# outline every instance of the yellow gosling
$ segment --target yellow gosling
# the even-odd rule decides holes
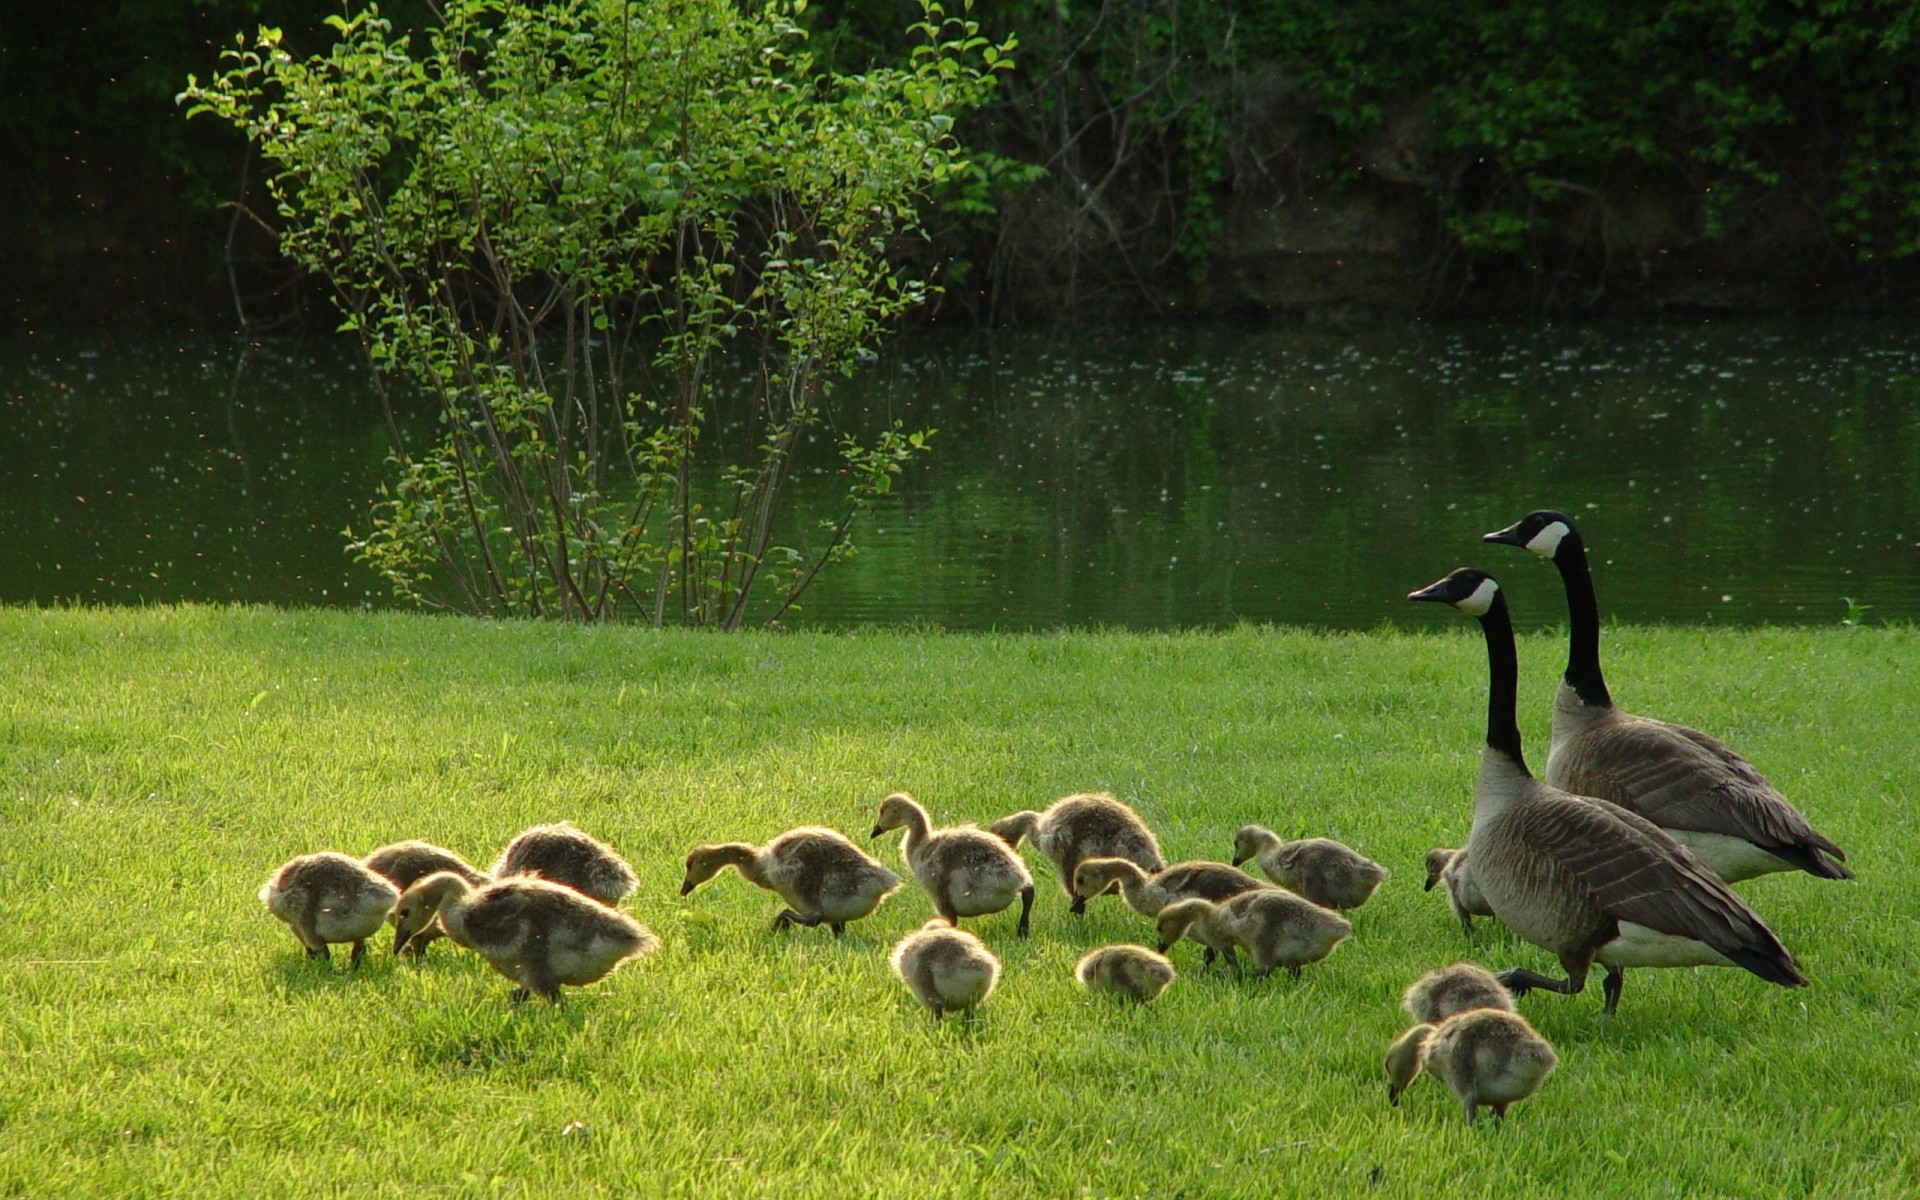
[[[311,959],[330,960],[329,944],[351,943],[350,968],[357,968],[365,953],[365,940],[381,927],[400,892],[388,881],[349,856],[333,852],[322,852],[289,859],[259,890],[258,897],[272,915],[289,925]]]
[[[1131,944],[1116,944],[1099,948],[1082,957],[1075,967],[1075,978],[1086,991],[1120,997],[1137,1004],[1146,1004],[1157,998],[1176,977],[1176,971],[1168,958],[1145,947]]]
[[[868,916],[887,897],[903,885],[899,877],[834,830],[804,826],[781,834],[761,848],[744,843],[701,845],[685,856],[685,873],[680,893],[683,897],[727,867],[733,867],[750,883],[779,894],[788,907],[775,916],[772,927],[778,932],[798,923],[812,928],[826,922],[836,938],[842,936],[847,923]]]
[[[920,1003],[928,1009],[937,1023],[947,1012],[970,1012],[993,991],[1001,967],[998,959],[972,934],[936,919],[903,938],[894,948],[890,957],[891,968]]]

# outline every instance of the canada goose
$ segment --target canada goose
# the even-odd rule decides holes
[[[1246,891],[1269,887],[1265,883],[1232,866],[1200,859],[1174,864],[1150,875],[1133,862],[1116,858],[1086,859],[1075,872],[1073,890],[1077,899],[1100,895],[1117,885],[1127,905],[1150,920],[1175,900],[1194,897],[1220,902]],[[1211,965],[1218,948],[1196,937],[1206,947],[1202,963]]]
[[[972,826],[932,830],[926,811],[906,793],[895,793],[883,799],[871,837],[877,838],[891,830],[905,828],[901,844],[902,856],[918,882],[928,893],[938,914],[950,924],[957,926],[959,918],[1000,912],[1010,906],[1017,895],[1022,905],[1016,936],[1027,938],[1034,890],[1031,877],[1017,853],[1000,837]]]
[[[397,902],[396,952],[437,917],[453,943],[478,953],[497,971],[517,985],[511,999],[517,1002],[532,993],[559,1004],[561,986],[580,986],[599,981],[626,959],[657,950],[658,938],[632,918],[569,887],[534,876],[512,876],[475,887],[459,874],[450,871],[432,874],[411,885]]]
[[[1233,863],[1237,867],[1251,857],[1270,880],[1323,907],[1345,910],[1361,907],[1388,874],[1385,868],[1335,840],[1319,837],[1285,841],[1270,830],[1258,825],[1244,825],[1235,833]]]
[[[1545,782],[1564,791],[1612,801],[1659,825],[1728,883],[1796,868],[1826,879],[1853,879],[1842,850],[1821,834],[1742,757],[1710,736],[1688,727],[1625,713],[1614,706],[1600,666],[1598,608],[1582,536],[1570,517],[1554,510],[1538,510],[1506,529],[1484,535],[1484,541],[1522,547],[1553,561],[1562,577],[1569,611],[1569,651],[1566,669],[1555,699]]]
[[[1119,996],[1138,1004],[1145,1004],[1157,998],[1177,975],[1172,964],[1164,955],[1138,945],[1115,944],[1102,947],[1083,956],[1076,965],[1075,978],[1085,990]]]
[[[1449,906],[1467,936],[1473,935],[1473,916],[1493,916],[1492,910],[1472,879],[1464,849],[1434,848],[1427,852],[1425,860],[1428,876],[1423,890],[1431,891],[1437,883],[1445,883]]]
[[[365,953],[365,940],[380,928],[400,893],[390,882],[350,857],[333,851],[295,857],[281,866],[259,890],[258,897],[272,915],[289,925],[311,959],[330,959],[330,943],[351,943],[350,967],[357,967]]]
[[[1445,1085],[1461,1105],[1466,1122],[1473,1124],[1480,1106],[1492,1107],[1496,1118],[1503,1119],[1508,1105],[1533,1095],[1559,1063],[1553,1048],[1518,1013],[1494,1008],[1478,1008],[1461,1011],[1437,1024],[1420,1023],[1408,1030],[1390,1046],[1385,1056],[1390,1104],[1398,1105],[1399,1095],[1423,1069]]]
[[[899,877],[834,830],[806,826],[785,832],[758,849],[743,842],[698,846],[685,857],[685,877],[679,893],[683,896],[730,865],[752,884],[778,893],[788,906],[775,916],[772,927],[778,932],[796,923],[811,927],[827,922],[836,938],[843,935],[846,923],[869,915],[887,897],[902,885]]]
[[[368,854],[362,862],[368,869],[385,878],[401,892],[421,878],[438,871],[449,870],[461,875],[471,886],[486,882],[487,877],[451,851],[422,841],[409,840],[383,846]],[[424,929],[407,943],[406,949],[416,957],[424,955],[427,945],[444,934],[436,921]],[[388,921],[397,922],[396,910],[389,913]]]
[[[513,839],[488,873],[494,880],[513,876],[536,876],[567,887],[612,907],[634,890],[638,880],[629,864],[608,845],[563,821],[528,828]]]
[[[1558,980],[1518,967],[1497,976],[1518,997],[1534,987],[1572,996],[1583,990],[1591,963],[1597,961],[1609,969],[1603,983],[1606,1013],[1616,1010],[1626,966],[1739,966],[1782,986],[1805,986],[1794,960],[1770,929],[1722,881],[1654,823],[1607,801],[1576,796],[1535,781],[1526,767],[1516,720],[1517,655],[1507,603],[1495,580],[1482,571],[1462,567],[1408,599],[1448,603],[1480,621],[1487,646],[1490,678],[1486,745],[1481,757],[1468,850],[1474,880],[1496,916],[1519,936],[1556,954],[1567,975]]]
[[[1234,962],[1233,949],[1244,948],[1254,962],[1258,974],[1266,975],[1276,967],[1285,967],[1293,977],[1300,978],[1302,966],[1325,959],[1338,944],[1350,936],[1352,926],[1343,916],[1282,888],[1258,888],[1217,903],[1199,898],[1180,899],[1162,908],[1156,922],[1162,953],[1187,934]]]
[[[1515,1006],[1511,995],[1492,973],[1472,963],[1458,962],[1427,972],[1407,988],[1402,998],[1402,1007],[1415,1022],[1430,1024],[1441,1021],[1455,1013],[1474,1008],[1490,1008],[1513,1011]]]
[[[890,956],[891,968],[921,1004],[927,1007],[937,1023],[947,1011],[970,1011],[991,993],[1001,967],[998,959],[971,933],[936,919],[898,941]]]
[[[1065,796],[1040,813],[1024,809],[993,822],[988,829],[1016,848],[1024,836],[1055,864],[1059,886],[1071,899],[1070,912],[1084,913],[1086,898],[1073,893],[1073,875],[1080,862],[1096,857],[1115,857],[1130,860],[1151,873],[1164,867],[1155,835],[1132,809],[1107,793],[1088,793]]]

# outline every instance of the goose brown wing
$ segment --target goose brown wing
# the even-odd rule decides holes
[[[1841,879],[1852,874],[1839,864],[1845,853],[1823,836],[1742,757],[1707,734],[1682,726],[1639,717],[1591,730],[1574,753],[1567,778],[1556,782],[1568,792],[1611,800],[1666,828],[1723,835],[1742,839],[1816,874]],[[1590,764],[1607,763],[1603,771]]]
[[[793,831],[776,839],[772,847],[780,861],[792,869],[792,888],[798,898],[817,911],[828,893],[843,889],[848,876],[856,877],[873,862],[855,846],[830,831],[807,829]]]
[[[1702,942],[1761,978],[1788,986],[1804,985],[1793,959],[1769,928],[1721,881],[1662,830],[1644,818],[1609,802],[1559,793],[1543,795],[1512,812],[1527,846],[1548,856],[1585,885],[1594,903],[1611,919]]]

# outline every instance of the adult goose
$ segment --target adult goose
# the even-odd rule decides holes
[[[1582,536],[1570,517],[1555,510],[1538,510],[1508,528],[1484,535],[1484,541],[1521,547],[1554,561],[1563,581],[1569,610],[1569,653],[1564,677],[1555,699],[1545,781],[1568,792],[1610,800],[1661,826],[1725,881],[1734,882],[1778,871],[1801,870],[1828,880],[1853,878],[1840,848],[1821,834],[1742,757],[1710,736],[1690,728],[1623,712],[1614,706],[1600,666],[1598,609]]]
[[[1606,1014],[1617,1009],[1625,967],[1738,966],[1783,987],[1806,985],[1792,957],[1769,928],[1722,881],[1657,825],[1611,802],[1571,794],[1534,780],[1525,763],[1516,718],[1517,655],[1508,606],[1496,582],[1483,571],[1462,568],[1407,598],[1449,604],[1481,622],[1489,660],[1488,723],[1467,847],[1474,879],[1495,915],[1519,936],[1556,954],[1567,976],[1560,980],[1516,967],[1497,976],[1517,997],[1534,988],[1570,995],[1581,993],[1594,961],[1608,968],[1603,984]]]

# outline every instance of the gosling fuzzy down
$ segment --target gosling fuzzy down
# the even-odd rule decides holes
[[[1075,966],[1075,979],[1089,992],[1117,996],[1137,1004],[1146,1004],[1156,999],[1176,977],[1176,971],[1168,958],[1145,947],[1131,944],[1115,944],[1099,948],[1082,957]]]
[[[778,932],[797,924],[813,927],[826,922],[836,938],[842,936],[847,923],[870,915],[884,899],[903,886],[899,877],[836,831],[811,826],[789,830],[759,848],[741,842],[698,846],[688,853],[680,893],[683,897],[727,867],[734,867],[746,881],[779,894],[788,906],[775,916],[772,927]]]
[[[289,859],[258,891],[258,897],[272,915],[289,925],[311,959],[330,959],[329,944],[351,943],[350,967],[357,968],[365,953],[365,941],[382,926],[400,894],[393,884],[353,858],[334,852],[322,852]]]
[[[653,952],[660,944],[652,932],[630,917],[571,888],[534,876],[513,876],[475,887],[455,872],[439,872],[416,882],[397,900],[396,953],[437,918],[451,941],[482,956],[494,969],[517,985],[512,997],[517,1002],[532,993],[559,1004],[562,986],[582,986],[601,980],[626,960]]]
[[[937,1023],[948,1012],[970,1012],[992,992],[1000,971],[1000,962],[975,935],[935,918],[897,943],[890,955],[890,967],[921,1005],[927,1008]]]
[[[1413,1021],[1420,1024],[1435,1024],[1456,1013],[1476,1008],[1490,1008],[1506,1011],[1516,1011],[1512,995],[1491,972],[1475,964],[1464,962],[1457,962],[1425,973],[1407,988],[1402,998],[1402,1007]]]
[[[1284,841],[1278,835],[1259,825],[1245,825],[1235,833],[1233,863],[1236,867],[1252,858],[1270,880],[1323,907],[1349,911],[1362,906],[1388,876],[1387,869],[1337,841],[1321,837]]]
[[[900,853],[917,881],[926,890],[939,917],[956,927],[960,918],[1004,911],[1017,898],[1022,902],[1016,936],[1027,938],[1035,889],[1030,874],[1017,853],[1001,837],[969,825],[935,830],[925,810],[907,793],[895,793],[882,800],[871,836],[877,838],[894,829],[904,829]]]
[[[1283,889],[1263,887],[1217,903],[1196,897],[1177,901],[1160,910],[1156,923],[1162,953],[1183,936],[1192,936],[1233,963],[1235,948],[1246,950],[1260,976],[1283,966],[1297,980],[1304,966],[1323,960],[1351,934],[1351,924],[1343,916]]]
[[[1086,898],[1074,893],[1073,880],[1079,864],[1092,858],[1113,857],[1132,861],[1149,873],[1159,872],[1164,865],[1155,835],[1134,810],[1107,792],[1071,794],[1055,802],[1043,812],[1025,810],[1000,818],[987,828],[1016,848],[1024,837],[1053,863],[1060,888],[1071,898],[1070,912],[1084,913]]]
[[[1397,1107],[1400,1094],[1422,1070],[1442,1082],[1460,1104],[1466,1122],[1474,1124],[1479,1106],[1492,1107],[1496,1118],[1503,1119],[1508,1105],[1533,1095],[1559,1064],[1553,1048],[1517,1013],[1491,1008],[1476,1008],[1457,1013],[1437,1024],[1416,1024],[1388,1047],[1383,1064],[1389,1077],[1388,1100]]]
[[[527,828],[512,840],[487,874],[496,880],[512,876],[534,876],[568,887],[605,905],[614,906],[637,888],[637,876],[624,858],[606,844],[565,821]]]
[[[1473,931],[1473,917],[1478,916],[1494,916],[1492,909],[1472,879],[1465,849],[1435,847],[1425,854],[1425,865],[1428,872],[1424,890],[1431,891],[1438,884],[1444,883],[1449,907],[1460,924],[1464,934],[1470,937]]]
[[[451,871],[462,876],[471,886],[487,882],[487,877],[455,853],[424,841],[408,840],[383,846],[369,853],[362,862],[368,869],[385,878],[401,893],[420,879],[440,871]],[[417,958],[423,956],[429,944],[445,934],[436,920],[408,942],[406,950]],[[398,920],[390,911],[388,921]]]

